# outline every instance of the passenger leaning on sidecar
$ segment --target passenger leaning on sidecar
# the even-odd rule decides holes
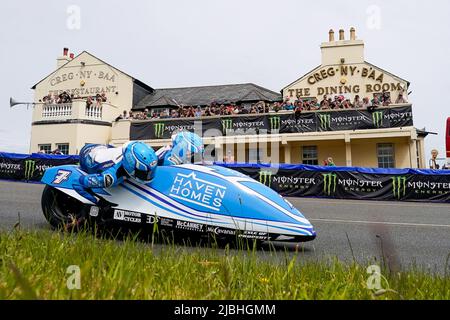
[[[169,165],[177,165],[189,163],[202,163],[204,154],[204,147],[202,138],[198,135],[194,133],[186,131],[182,131],[172,135],[172,144],[162,148],[160,148],[156,153],[160,165],[168,166]]]

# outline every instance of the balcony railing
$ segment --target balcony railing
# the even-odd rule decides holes
[[[71,103],[51,104],[46,104],[38,105],[35,111],[33,121],[43,121],[77,120],[87,119],[88,120],[107,121],[111,121],[116,118],[118,114],[117,107],[105,102],[100,106],[94,104],[90,106],[86,106],[86,100],[82,99],[74,99]]]
[[[56,104],[44,105],[42,108],[42,118],[45,119],[60,119],[64,118],[69,117],[72,115],[72,103],[65,103],[63,104]]]
[[[102,118],[102,107],[96,106],[86,106],[85,111],[85,116],[88,118],[97,120],[101,120]]]

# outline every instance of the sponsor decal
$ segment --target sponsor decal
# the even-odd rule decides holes
[[[273,130],[279,130],[281,127],[281,118],[278,116],[272,116],[274,117],[269,117],[270,129]]]
[[[90,208],[89,215],[93,217],[97,217],[99,213],[99,207],[95,206],[93,206]]]
[[[161,226],[168,227],[173,227],[174,225],[174,220],[166,218],[159,218],[159,222]]]
[[[336,192],[337,180],[337,174],[332,173],[328,173],[326,174],[322,174],[323,176],[323,191],[326,195],[330,196],[331,194]]]
[[[406,195],[406,182],[407,178],[403,176],[399,176],[395,177],[392,177],[392,189],[394,197],[395,198],[400,199]]]
[[[250,231],[245,231],[242,233],[238,234],[238,237],[243,238],[249,239],[264,240],[268,239],[268,233],[264,232]]]
[[[319,121],[321,130],[325,130],[324,131],[332,129],[331,128],[331,115],[329,114],[318,114]]]
[[[372,113],[372,122],[376,128],[378,128],[382,127],[383,123],[383,112],[381,111],[377,111]]]
[[[155,136],[157,138],[162,138],[164,134],[165,124],[166,123],[156,123],[154,124]]]
[[[271,171],[267,171],[263,170],[259,172],[259,182],[269,187],[270,187],[272,183],[272,178],[273,174]]]
[[[128,222],[137,223],[141,223],[142,219],[142,214],[138,212],[128,211],[119,209],[115,209],[113,219],[116,220]]]
[[[71,174],[71,171],[63,170],[58,170],[57,174],[56,174],[54,179],[52,183],[55,184],[60,184],[68,180]]]
[[[202,224],[197,223],[193,222],[181,221],[177,220],[175,228],[179,229],[193,231],[199,232],[203,232],[204,230],[204,225]]]
[[[170,190],[169,196],[178,199],[206,208],[216,211],[220,211],[221,206],[226,193],[227,188],[223,186],[198,178],[194,172],[187,175],[179,173],[175,177]]]
[[[156,216],[150,215],[146,215],[145,223],[146,222],[148,224],[153,224],[158,223],[158,217]]]
[[[236,230],[230,229],[226,229],[218,227],[208,226],[207,228],[207,232],[213,233],[217,235],[232,235],[232,236],[236,235]]]
[[[232,129],[233,127],[233,120],[231,119],[222,119],[222,132],[225,134],[227,131]]]
[[[25,170],[24,174],[25,180],[31,180],[36,169],[36,162],[33,160],[26,160],[25,163]]]
[[[2,162],[1,164],[0,162],[0,172],[2,173],[9,174],[13,174],[22,169],[20,164],[10,163],[6,163]]]

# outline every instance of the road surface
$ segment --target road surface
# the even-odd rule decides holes
[[[306,260],[311,259],[329,259],[335,257],[344,261],[356,260],[362,262],[375,260],[380,261],[382,256],[388,257],[391,262],[396,266],[407,268],[415,264],[432,272],[442,273],[445,268],[446,260],[450,252],[450,204],[432,204],[397,202],[386,202],[343,200],[299,198],[289,198],[290,202],[299,209],[314,225],[318,234],[316,240],[301,245],[301,252],[298,258]],[[0,230],[4,231],[12,229],[20,214],[21,227],[33,229],[48,229],[49,227],[42,214],[40,206],[40,198],[43,186],[38,184],[0,181]],[[262,256],[266,254],[263,249]]]

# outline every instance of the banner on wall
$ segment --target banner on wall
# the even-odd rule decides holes
[[[283,196],[294,197],[323,197],[341,199],[409,201],[438,202],[450,202],[450,171],[401,169],[379,169],[307,166],[301,165],[282,165],[278,168],[268,166],[229,164],[218,164],[243,173],[271,188]]]
[[[55,155],[35,154],[27,155],[23,154],[3,153],[0,152],[0,179],[24,181],[39,181],[47,168],[63,165],[78,164],[78,156],[63,156]]]
[[[377,109],[372,112],[357,109],[334,111],[307,112],[298,114],[290,113],[273,113],[261,115],[249,115],[214,117],[197,119],[195,118],[163,119],[133,122],[130,129],[130,140],[169,139],[176,130],[188,130],[204,136],[207,131],[209,136],[230,135],[284,133],[300,133],[368,129],[374,129],[413,126],[412,106],[385,108]]]

